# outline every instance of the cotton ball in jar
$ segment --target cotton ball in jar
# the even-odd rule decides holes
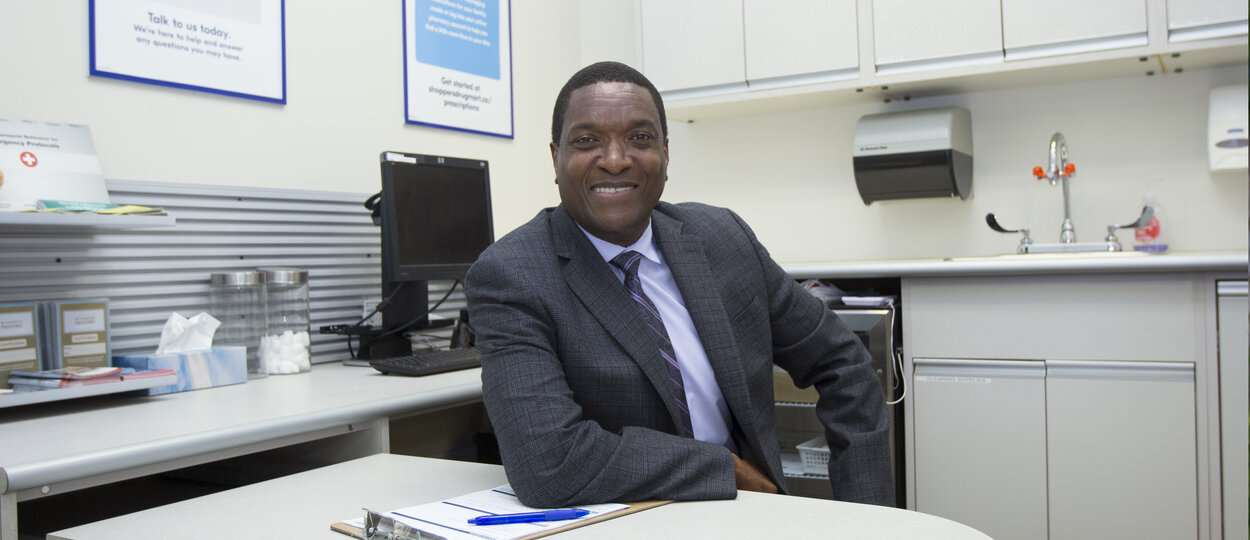
[[[310,356],[310,334],[305,331],[295,332],[288,330],[280,334],[264,336],[261,341],[261,355],[270,374],[288,374],[304,372],[309,370],[311,365]]]

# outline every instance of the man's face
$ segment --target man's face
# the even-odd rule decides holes
[[[628,246],[638,239],[649,223],[650,213],[660,198],[667,178],[668,151],[657,109],[648,90],[631,83],[601,82],[571,92],[559,145],[552,143],[551,151],[562,203],[576,222],[594,236],[621,246]]]

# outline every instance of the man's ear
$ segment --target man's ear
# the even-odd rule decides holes
[[[665,176],[664,181],[667,182],[668,178],[667,171],[667,167],[669,163],[669,140],[666,136],[663,142],[664,160],[665,172]]]
[[[558,169],[558,146],[552,141],[549,145],[551,153],[553,165],[553,169]],[[558,174],[555,183],[558,184]]]

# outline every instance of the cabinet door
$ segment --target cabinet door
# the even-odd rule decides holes
[[[1001,8],[998,0],[873,0],[873,14],[876,71],[882,74],[923,69],[933,69],[951,67],[966,63],[1001,62],[1003,49]]]
[[[1248,6],[1246,0],[1167,0],[1167,16],[1170,42],[1179,42],[1247,34]]]
[[[1002,2],[1003,42],[1007,61],[1013,60],[1147,45],[1146,0],[1100,0],[1093,2],[1086,0],[1013,0]]]
[[[914,363],[914,429],[916,510],[964,523],[994,538],[1047,539],[1046,486],[1045,366],[1041,361],[956,360],[915,358]]]
[[[1247,281],[1222,281],[1217,284],[1218,298],[1218,330],[1222,464],[1222,510],[1224,539],[1246,539],[1250,531],[1247,507],[1248,489],[1247,482],[1248,442],[1247,415],[1250,402],[1248,395],[1248,381],[1250,377],[1247,328]]]
[[[1198,536],[1194,365],[1190,363],[1047,361],[1046,383],[1049,528],[1053,538],[1120,538],[1178,540]]]
[[[708,2],[696,0],[643,0],[641,6],[643,70],[661,92],[679,90],[736,85],[737,89],[745,89],[745,69],[742,6],[740,2]]]
[[[768,79],[785,78],[773,85],[854,78],[858,76],[858,29],[855,0],[795,0],[784,2],[761,0],[743,0],[745,41],[746,77],[751,87],[757,88],[770,85]]]

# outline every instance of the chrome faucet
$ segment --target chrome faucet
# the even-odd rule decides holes
[[[1062,180],[1064,211],[1064,220],[1061,228],[1060,243],[1076,243],[1076,236],[1070,213],[1070,200],[1069,179],[1075,172],[1075,164],[1068,162],[1068,151],[1065,139],[1061,132],[1057,132],[1051,137],[1049,148],[1049,162],[1047,170],[1039,166],[1033,168],[1033,175],[1038,179],[1047,179],[1052,186]]]
[[[1078,243],[1071,218],[1070,205],[1069,179],[1075,172],[1075,165],[1067,161],[1068,151],[1065,138],[1061,133],[1057,132],[1051,137],[1048,168],[1034,167],[1033,174],[1037,179],[1048,179],[1052,186],[1062,180],[1064,204],[1064,216],[1059,243],[1034,243],[1030,237],[1028,228],[1009,229],[1001,225],[993,213],[986,214],[986,222],[992,230],[1003,233],[1023,233],[1018,249],[1018,253],[1092,252],[1098,251],[1117,252],[1123,249],[1114,233],[1120,229],[1141,227],[1151,220],[1154,210],[1151,206],[1144,206],[1137,220],[1130,223],[1109,225],[1107,237],[1101,242]]]

